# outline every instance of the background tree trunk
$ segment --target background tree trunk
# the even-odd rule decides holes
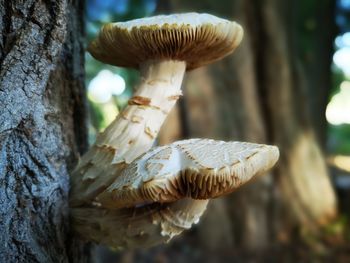
[[[88,258],[88,249],[70,234],[68,212],[69,170],[74,165],[79,152],[84,151],[87,146],[83,65],[84,57],[82,44],[83,28],[83,1],[77,0],[71,1],[61,0],[34,1],[0,0],[0,143],[0,262],[86,262]]]
[[[327,135],[327,122],[325,116],[326,107],[329,100],[330,92],[332,85],[332,76],[331,67],[334,50],[334,40],[336,35],[335,14],[335,9],[336,1],[330,0],[317,1],[313,0],[306,3],[299,3],[298,10],[299,16],[295,15],[295,27],[298,31],[299,38],[295,43],[301,62],[304,66],[307,85],[307,89],[306,94],[308,98],[308,105],[311,115],[311,122],[313,126],[319,142],[323,150],[325,150]]]
[[[267,123],[270,129],[271,141],[280,146],[281,154],[279,165],[276,170],[276,181],[280,187],[284,210],[283,214],[289,216],[292,225],[296,224],[313,231],[315,226],[328,222],[336,213],[336,199],[328,174],[323,154],[315,135],[315,129],[312,124],[308,105],[310,104],[306,91],[311,88],[307,84],[304,70],[297,52],[298,39],[294,33],[297,21],[294,20],[303,1],[284,2],[269,0],[256,11],[261,13],[261,20],[257,21],[262,28],[257,36],[261,42],[258,64],[261,69],[260,79],[261,83],[261,95],[266,98],[265,110]],[[319,105],[318,113],[324,112],[324,105]],[[326,61],[330,62],[327,56]],[[314,88],[312,93],[316,93]]]
[[[184,120],[181,114],[174,115],[180,119],[178,127],[186,127],[185,132],[176,132],[164,125],[160,143],[167,143],[171,140],[178,139],[174,134],[179,134],[183,137],[207,137],[228,140],[243,140],[262,143],[276,144],[280,147],[281,157],[273,176],[265,176],[246,186],[227,198],[214,201],[198,228],[198,243],[214,251],[237,248],[243,251],[263,251],[279,243],[287,242],[293,235],[292,230],[301,229],[317,233],[319,225],[328,222],[336,213],[336,201],[323,156],[315,136],[315,128],[318,132],[322,125],[314,125],[310,116],[310,110],[319,114],[325,110],[325,103],[310,103],[308,94],[321,99],[330,87],[325,84],[319,94],[315,89],[316,85],[311,78],[307,78],[300,62],[299,39],[295,39],[298,22],[294,19],[304,3],[303,1],[290,2],[273,0],[261,1],[192,1],[172,0],[169,5],[172,13],[193,11],[210,13],[238,21],[245,30],[244,40],[235,53],[214,65],[196,70],[189,74],[185,86],[185,95],[180,108],[184,106],[187,116]],[[316,54],[320,59],[324,58],[322,69],[325,75],[330,67],[329,56],[323,57],[321,50]],[[308,64],[308,71],[314,70],[318,63]],[[332,39],[327,37],[323,46],[330,46]],[[325,0],[318,4],[327,5],[329,1]],[[327,19],[328,26],[333,23],[331,19]],[[317,12],[324,12],[323,8],[318,8]],[[170,129],[172,135],[166,136]],[[325,133],[320,132],[320,139]]]

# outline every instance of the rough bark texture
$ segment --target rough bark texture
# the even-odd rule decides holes
[[[68,212],[69,170],[77,159],[77,153],[84,151],[87,145],[85,120],[83,58],[82,38],[83,34],[83,1],[67,1],[63,0],[51,1],[16,1],[0,0],[0,105],[0,195],[0,262],[82,262],[87,260],[83,245],[70,235]]]

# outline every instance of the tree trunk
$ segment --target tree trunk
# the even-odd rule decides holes
[[[310,110],[312,124],[319,142],[324,151],[325,149],[327,137],[327,123],[325,115],[326,108],[329,98],[332,85],[332,77],[331,68],[334,49],[333,41],[336,35],[335,14],[335,9],[336,1],[328,0],[312,0],[306,5],[300,5],[301,11],[297,20],[301,36],[304,40],[297,43],[300,57],[305,69],[305,75],[308,87],[306,95],[308,96],[308,106]]]
[[[243,188],[226,199],[213,201],[219,205],[214,214],[209,211],[199,227],[202,245],[218,251],[225,247],[233,247],[256,252],[266,249],[277,242],[286,241],[292,236],[291,230],[297,227],[317,232],[317,226],[328,221],[336,212],[336,202],[334,192],[329,180],[324,159],[317,141],[310,117],[308,97],[306,91],[310,89],[297,54],[297,40],[294,33],[296,26],[295,16],[303,2],[299,1],[291,3],[277,0],[259,1],[246,1],[242,0],[214,2],[210,1],[189,1],[173,0],[171,4],[172,12],[194,11],[211,13],[240,22],[245,30],[244,40],[234,54],[211,66],[190,73],[185,83],[184,104],[187,116],[178,127],[186,127],[188,137],[206,137],[229,140],[244,140],[263,143],[277,144],[280,148],[281,156],[278,166],[274,171],[274,176],[265,176]],[[322,112],[324,107],[314,105],[314,112]],[[169,129],[164,125],[162,138],[167,138],[166,134]],[[329,65],[328,56],[324,63]],[[226,209],[221,209],[224,202]],[[216,229],[214,234],[209,229]]]
[[[87,247],[70,234],[68,209],[69,171],[77,160],[78,152],[82,152],[87,148],[86,134],[83,60],[84,56],[82,44],[83,28],[83,1],[76,0],[38,1],[0,0],[0,99],[1,105],[0,114],[0,204],[0,262],[84,262],[88,260]]]
[[[306,92],[310,87],[306,84],[303,68],[297,53],[297,44],[298,40],[293,32],[296,26],[295,17],[302,2],[291,2],[282,4],[276,0],[268,0],[259,9],[261,20],[257,22],[262,26],[258,36],[261,42],[258,64],[262,71],[260,76],[261,86],[261,94],[266,98],[265,107],[266,118],[269,126],[272,141],[280,147],[281,155],[279,165],[276,170],[276,177],[282,196],[284,207],[284,215],[289,215],[293,224],[301,225],[306,229],[314,231],[315,226],[328,222],[336,213],[336,201],[334,192],[328,176],[325,161],[315,135],[315,131],[312,125],[308,106],[309,102]],[[325,109],[321,105],[317,112],[321,112]],[[325,61],[329,61],[326,56]]]

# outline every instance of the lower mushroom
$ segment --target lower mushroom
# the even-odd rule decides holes
[[[204,139],[190,139],[159,147],[155,147],[138,158],[125,168],[110,186],[95,198],[95,207],[87,208],[72,208],[73,222],[75,230],[88,239],[117,248],[124,248],[147,247],[168,241],[197,222],[205,210],[208,200],[232,192],[255,176],[268,170],[276,163],[279,156],[278,147],[265,145],[241,142],[227,142]]]

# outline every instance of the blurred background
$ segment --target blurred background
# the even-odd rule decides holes
[[[183,89],[185,95],[171,113],[161,131],[157,143],[166,144],[183,138],[202,137],[226,140],[238,140],[279,145],[281,154],[280,161],[271,173],[248,185],[228,197],[211,201],[206,213],[198,225],[170,243],[153,249],[118,252],[99,246],[95,248],[95,262],[350,262],[350,233],[349,229],[350,211],[350,0],[298,0],[294,1],[262,0],[203,0],[199,1],[173,0],[86,0],[86,20],[87,44],[96,36],[102,24],[160,14],[196,11],[209,13],[239,22],[245,30],[244,40],[234,54],[212,65],[186,73]],[[90,114],[89,140],[93,144],[97,132],[103,130],[125,106],[138,80],[138,71],[101,64],[86,53],[86,82]]]

